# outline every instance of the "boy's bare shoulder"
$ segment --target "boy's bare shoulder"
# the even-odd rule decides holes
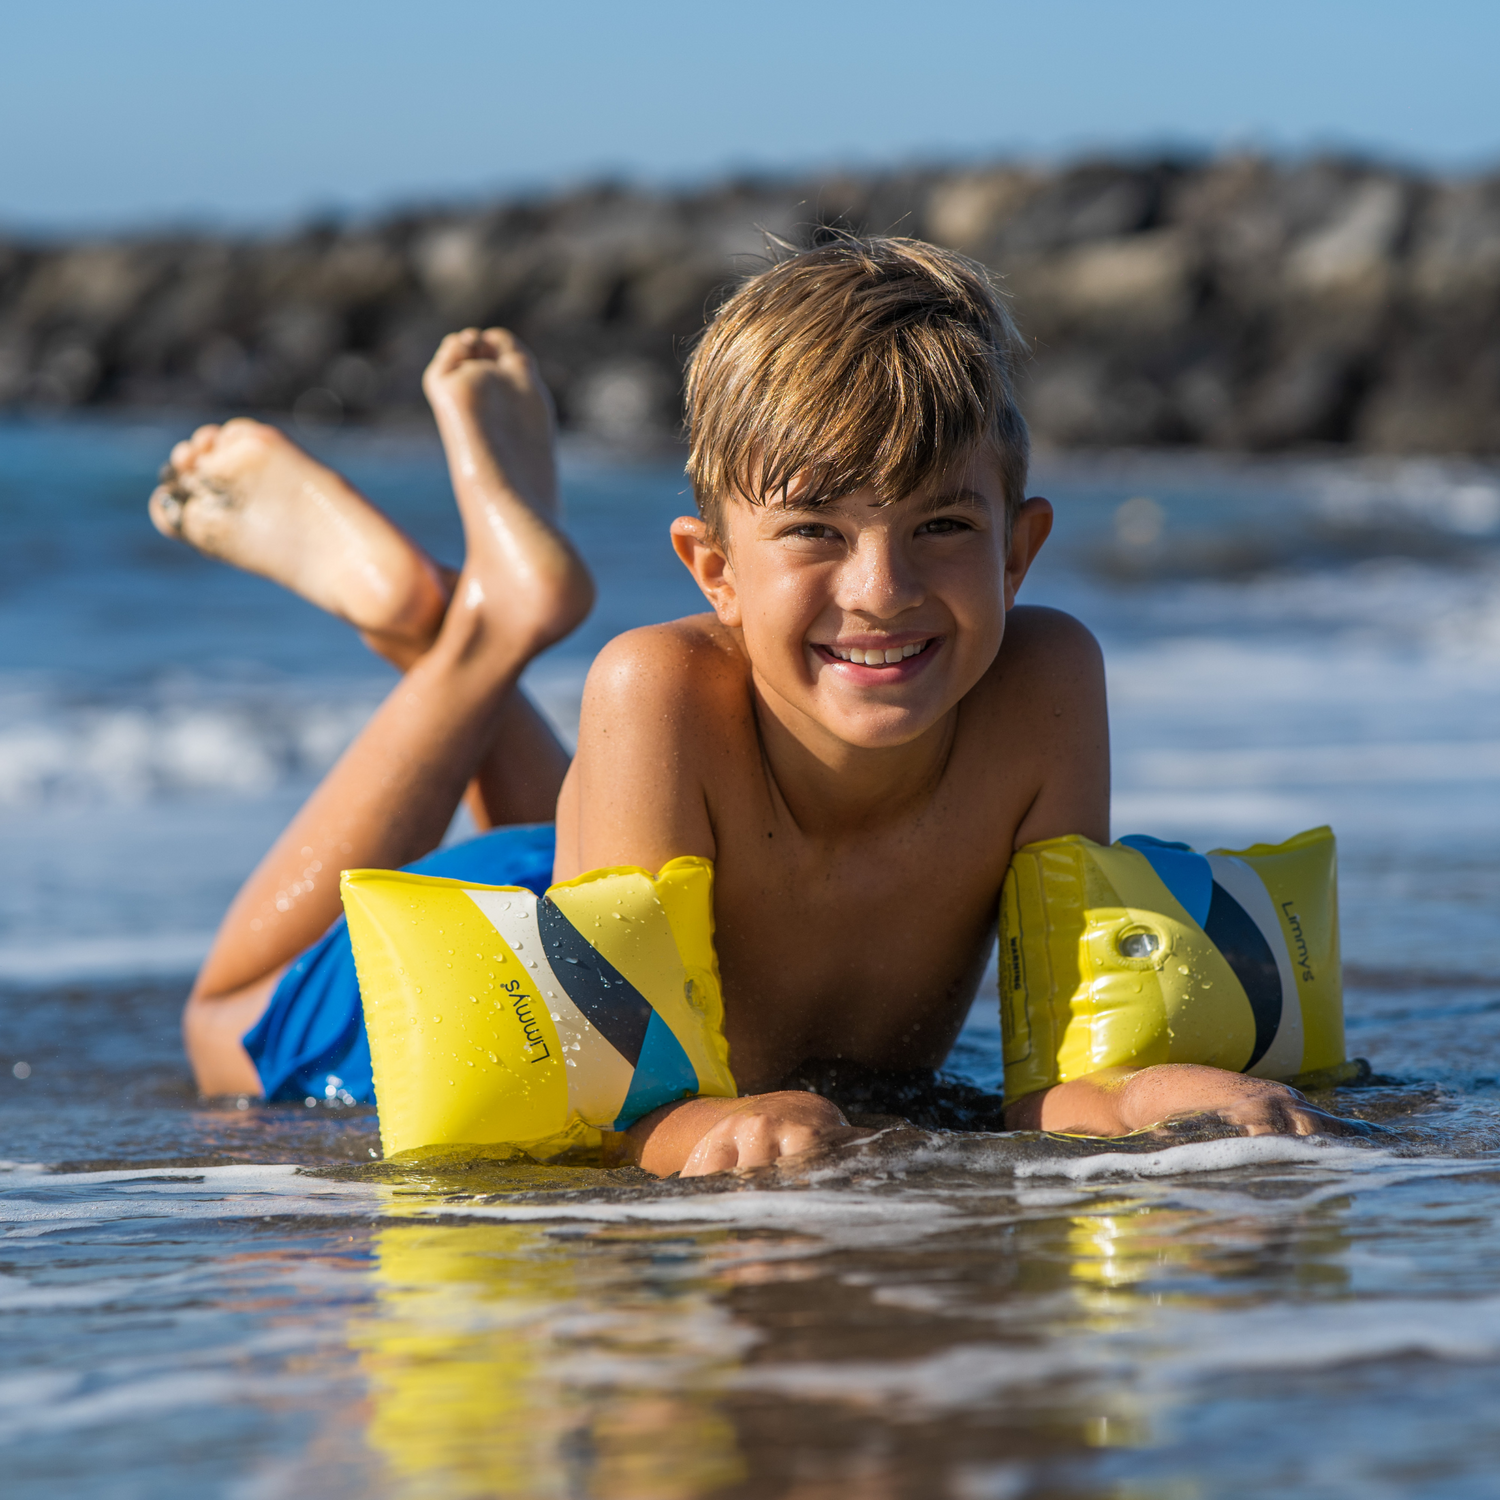
[[[1044,606],[1017,606],[1007,614],[1003,644],[985,681],[1010,682],[1013,686],[1024,681],[1028,688],[1046,683],[1064,691],[1087,684],[1102,682],[1103,656],[1096,638],[1081,621],[1062,611]]]
[[[599,653],[590,669],[585,690],[585,708],[627,708],[633,717],[680,707],[705,706],[727,694],[744,694],[749,678],[748,665],[733,635],[710,612],[631,630],[612,639]]]
[[[990,669],[971,694],[1010,723],[1029,723],[1048,726],[1104,722],[1104,653],[1088,626],[1059,610],[1029,604],[1005,615],[1005,637]]]
[[[738,641],[711,613],[631,630],[613,639],[597,656],[585,683],[580,726],[580,753],[608,745],[610,754],[657,760],[666,754],[683,774],[697,767],[705,776],[722,764],[723,755],[742,753],[755,738],[749,667]]]
[[[574,872],[623,863],[655,868],[679,854],[716,858],[717,849],[707,790],[733,779],[724,773],[737,761],[747,764],[756,744],[746,662],[733,637],[710,614],[632,630],[612,640],[597,656],[585,684],[577,753],[558,803],[558,871]],[[586,823],[578,809],[589,807]]]

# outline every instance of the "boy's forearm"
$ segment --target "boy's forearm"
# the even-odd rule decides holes
[[[732,1098],[694,1098],[660,1108],[638,1121],[625,1132],[629,1157],[636,1164],[656,1176],[666,1176],[681,1171],[694,1149],[713,1126],[742,1106],[744,1100]]]
[[[1144,1069],[1112,1068],[1046,1089],[1020,1099],[1005,1110],[1005,1122],[1008,1129],[1043,1130],[1105,1136],[1123,1134],[1137,1127],[1125,1123],[1128,1104],[1125,1096],[1127,1084]]]
[[[1302,1098],[1285,1085],[1208,1066],[1189,1064],[1163,1064],[1140,1068],[1121,1067],[1105,1069],[1019,1100],[1006,1111],[1007,1127],[1110,1136],[1147,1129],[1177,1115],[1204,1112],[1218,1113],[1235,1123],[1258,1124],[1261,1113]]]

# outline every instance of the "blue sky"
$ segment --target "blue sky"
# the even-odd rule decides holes
[[[1253,4],[1208,0],[907,1],[757,0],[756,4],[550,0],[544,7],[478,0],[259,0],[252,6],[198,0],[36,0],[8,6],[0,27],[0,226],[58,230],[177,222],[272,225],[324,208],[355,209],[556,184],[607,174],[652,181],[686,181],[729,169],[781,169],[1161,146],[1253,146],[1285,152],[1341,147],[1458,171],[1500,161],[1500,117],[1494,81],[1500,52],[1500,5],[1491,0],[1258,0]]]

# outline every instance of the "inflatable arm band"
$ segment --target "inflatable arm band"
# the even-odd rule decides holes
[[[1003,887],[1000,917],[1000,998],[1007,1102],[1109,1066],[1195,1062],[1287,1082],[1334,1083],[1353,1070],[1345,1062],[1334,835],[1325,827],[1302,833],[1282,844],[1197,854],[1187,846],[1134,835],[1107,847],[1075,835],[1029,845],[1016,852]]]
[[[604,1131],[620,1131],[662,1105],[696,1095],[734,1097],[713,939],[712,864],[704,859],[678,858],[655,875],[630,866],[596,871],[553,886],[540,898],[522,887],[497,887],[387,870],[346,870],[341,883],[369,1039],[383,1148],[387,1155],[422,1146],[507,1144],[541,1157],[600,1142]]]

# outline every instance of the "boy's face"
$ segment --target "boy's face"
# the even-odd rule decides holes
[[[674,529],[678,549],[725,624],[738,629],[761,691],[847,746],[874,749],[910,743],[938,722],[975,686],[996,656],[1015,591],[1051,526],[1051,508],[1045,500],[1027,501],[1007,543],[1003,492],[998,464],[985,449],[956,471],[936,478],[898,502],[881,507],[867,490],[815,507],[798,507],[795,485],[785,504],[756,505],[735,498],[725,506],[723,547],[707,542],[701,522],[680,521]]]

